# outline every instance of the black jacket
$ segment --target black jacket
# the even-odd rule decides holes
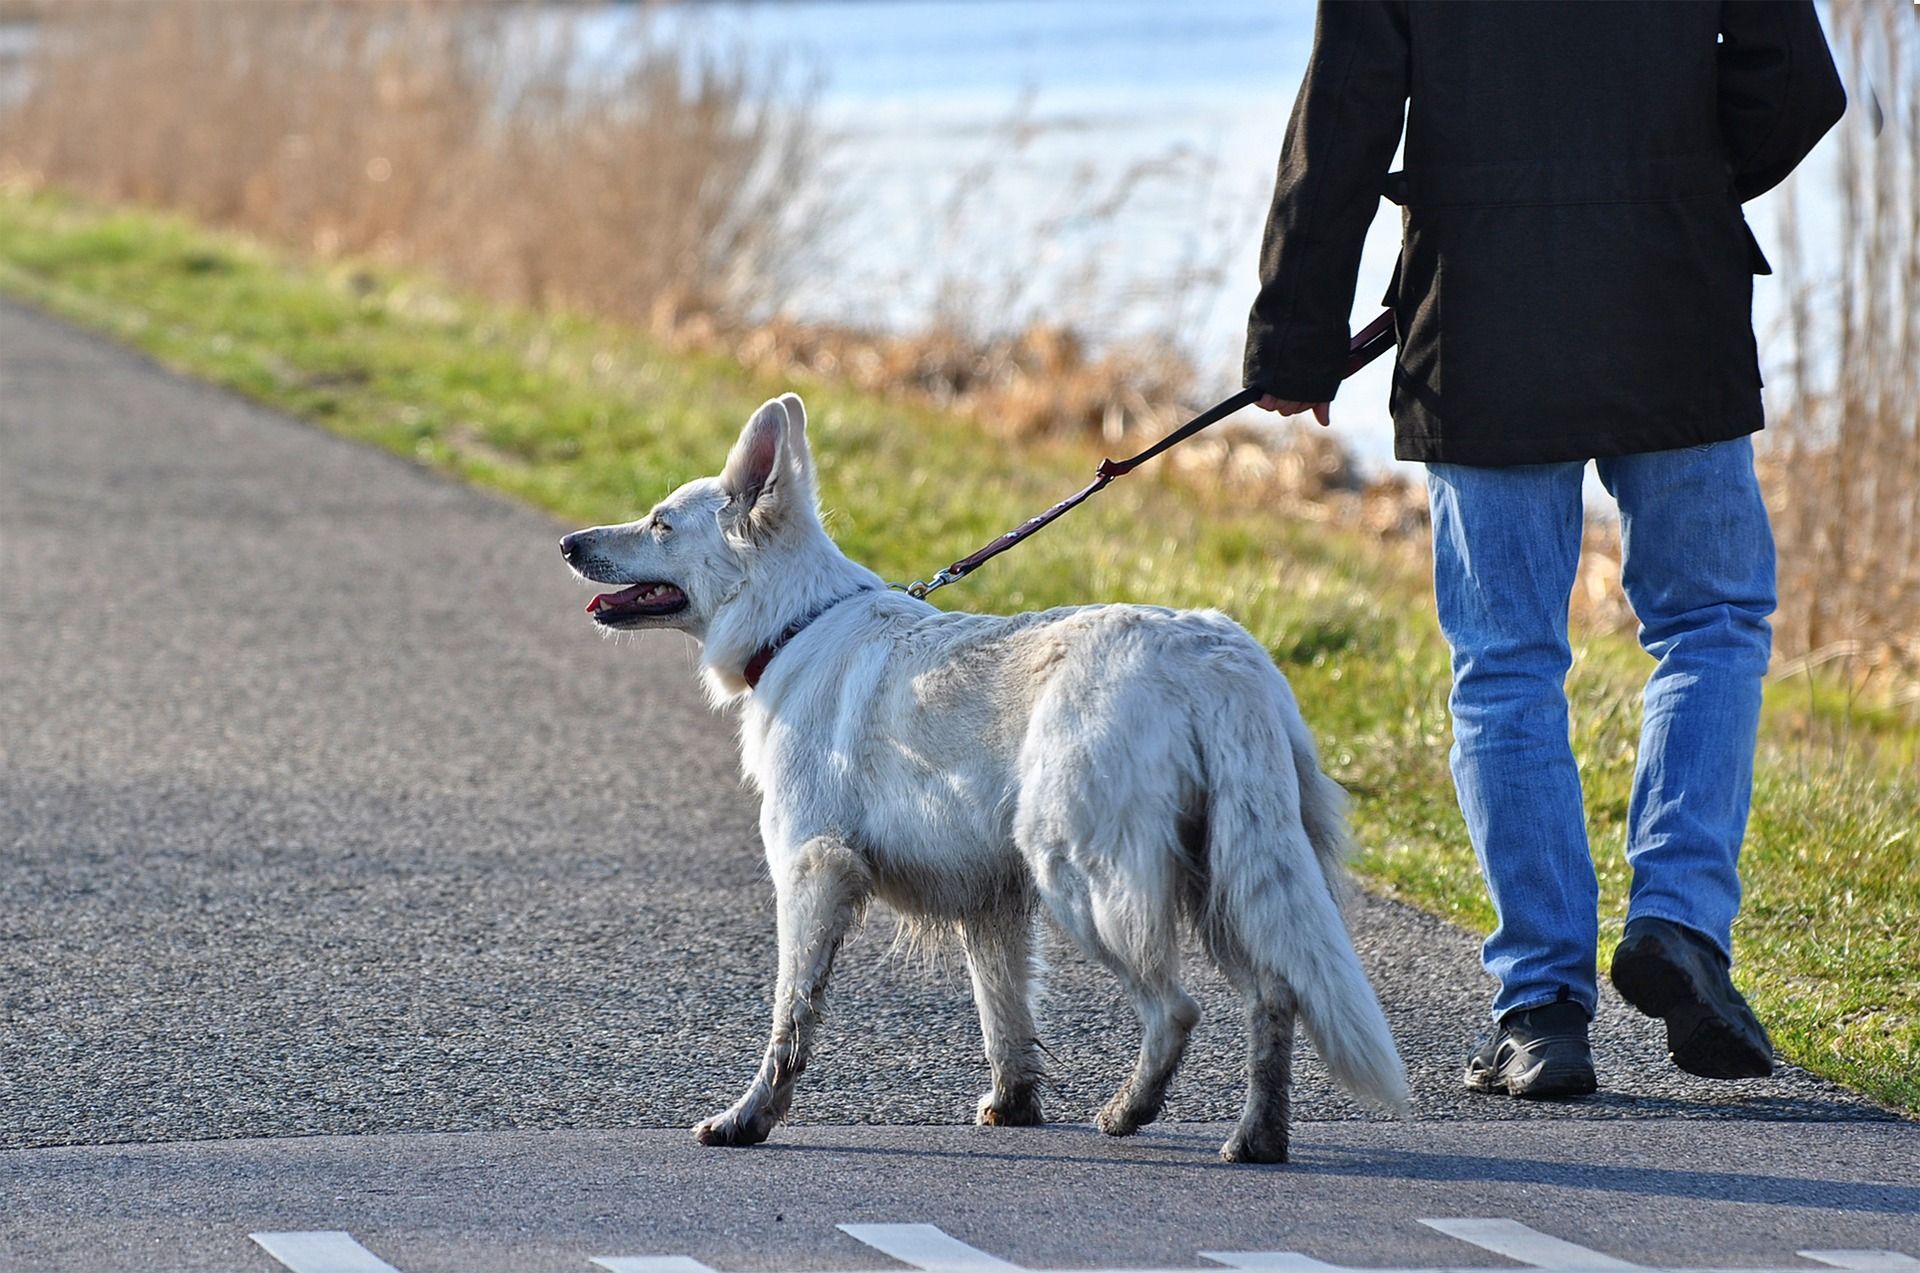
[[[1404,204],[1404,243],[1390,292],[1399,343],[1391,396],[1401,459],[1496,465],[1579,459],[1700,444],[1742,436],[1762,427],[1760,380],[1751,322],[1751,273],[1770,272],[1739,205],[1782,180],[1842,113],[1846,99],[1810,0],[1614,0],[1321,0],[1312,56],[1289,123],[1261,259],[1261,289],[1251,314],[1244,383],[1294,401],[1331,400],[1341,377],[1362,243],[1383,193]],[[1388,176],[1406,113],[1405,173]]]

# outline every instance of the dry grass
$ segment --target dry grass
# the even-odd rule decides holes
[[[1860,681],[1906,702],[1920,702],[1920,26],[1911,7],[1868,0],[1835,0],[1830,12],[1840,60],[1850,71],[1852,108],[1838,130],[1835,188],[1842,238],[1838,272],[1834,277],[1809,277],[1799,238],[1793,185],[1785,191],[1789,240],[1780,260],[1789,298],[1787,323],[1792,349],[1785,394],[1774,401],[1773,442],[1764,466],[1781,545],[1781,608],[1775,627],[1790,670],[1824,663],[1842,664]]]
[[[658,41],[645,22],[628,23],[618,78],[584,80],[568,20],[538,21],[528,5],[370,4],[291,0],[269,5],[200,0],[106,2],[39,9],[42,32],[23,101],[0,117],[0,157],[28,181],[187,213],[202,221],[255,233],[326,259],[357,258],[430,271],[460,287],[503,300],[636,323],[678,350],[723,352],[758,370],[815,373],[960,412],[1003,438],[1097,430],[1113,438],[1156,429],[1188,394],[1194,372],[1169,339],[1091,352],[1067,325],[1030,324],[1003,331],[981,316],[1013,312],[1006,290],[955,277],[917,330],[893,333],[785,318],[781,302],[814,270],[835,228],[836,198],[816,181],[825,142],[805,100],[742,55],[723,60]],[[1062,219],[1113,219],[1155,174],[1140,171],[1063,209]],[[928,215],[953,223],[994,212],[992,172],[959,181],[953,201]],[[1016,149],[1032,131],[1018,110],[1005,128]],[[965,283],[978,303],[970,314],[953,303]],[[1194,278],[1166,282],[1179,296]]]
[[[530,5],[370,4],[301,0],[252,5],[214,0],[105,0],[39,9],[41,35],[19,105],[0,114],[0,158],[27,182],[179,211],[330,259],[357,258],[433,272],[459,287],[506,301],[636,323],[679,349],[725,352],[758,369],[815,372],[960,411],[1005,437],[1100,430],[1112,435],[1154,427],[1191,388],[1193,370],[1167,340],[1091,353],[1066,325],[995,326],[981,315],[1011,313],[1004,292],[978,293],[975,313],[956,313],[957,277],[915,332],[896,334],[782,318],[782,302],[816,269],[836,225],[837,197],[817,180],[826,146],[803,92],[788,92],[775,68],[673,43],[644,21],[620,28],[631,44],[609,60],[627,69],[608,80],[582,75],[572,22]],[[1061,219],[1113,219],[1154,173],[1142,170],[1063,209]],[[957,201],[928,215],[957,222],[992,204],[991,172],[959,182]],[[1195,280],[1168,280],[1175,296]],[[1017,116],[1007,131],[1031,131]]]
[[[776,74],[737,58],[695,57],[648,43],[646,23],[633,23],[615,74],[581,74],[568,22],[542,20],[538,10],[444,4],[223,3],[219,0],[123,1],[48,7],[23,101],[0,117],[0,154],[39,179],[110,199],[166,207],[332,258],[349,255],[434,271],[456,284],[505,300],[669,326],[695,314],[747,314],[777,294],[820,224],[793,174],[810,171],[818,144],[804,97],[785,93]]]

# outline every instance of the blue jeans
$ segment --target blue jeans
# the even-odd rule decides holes
[[[1582,537],[1584,463],[1506,467],[1428,465],[1439,620],[1452,650],[1453,774],[1461,810],[1499,921],[1483,948],[1483,964],[1499,983],[1494,1016],[1568,998],[1593,1011],[1596,998],[1597,884],[1587,839],[1579,772],[1571,749],[1564,681],[1569,668],[1568,609]],[[1731,925],[1741,897],[1736,862],[1749,813],[1754,748],[1775,603],[1774,545],[1747,438],[1717,444],[1598,460],[1598,475],[1620,505],[1624,589],[1640,623],[1639,642],[1657,661],[1645,688],[1643,724],[1628,814],[1626,853],[1633,871],[1628,917],[1659,917],[1705,934],[1729,957]]]

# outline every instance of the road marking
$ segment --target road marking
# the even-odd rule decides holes
[[[1813,1273],[1806,1269],[1684,1270],[1637,1265],[1540,1232],[1515,1221],[1490,1218],[1421,1219],[1422,1225],[1485,1250],[1539,1269],[1583,1273]],[[1035,1273],[1025,1267],[999,1259],[928,1224],[842,1224],[836,1227],[861,1243],[925,1273]],[[250,1238],[291,1273],[401,1273],[342,1230],[252,1233]],[[1206,1252],[1198,1252],[1201,1258],[1241,1273],[1487,1273],[1480,1269],[1448,1268],[1353,1269],[1289,1251]],[[1851,1273],[1920,1273],[1920,1260],[1894,1251],[1878,1249],[1822,1249],[1797,1252],[1802,1258]],[[607,1273],[717,1273],[712,1267],[685,1255],[592,1257],[590,1263]],[[1082,1273],[1209,1273],[1205,1270],[1087,1270]]]
[[[1512,1220],[1485,1218],[1420,1219],[1421,1224],[1490,1252],[1542,1269],[1596,1271],[1638,1269],[1642,1267],[1545,1234]]]
[[[1248,1273],[1323,1273],[1330,1270],[1338,1273],[1338,1267],[1295,1252],[1286,1251],[1242,1252],[1218,1252],[1200,1251],[1199,1256]]]
[[[929,1273],[1021,1273],[1020,1267],[992,1256],[947,1234],[936,1226],[925,1224],[841,1224],[836,1227],[851,1237],[897,1260]]]
[[[394,1267],[377,1257],[344,1231],[255,1232],[248,1236],[276,1261],[295,1273],[400,1273]]]

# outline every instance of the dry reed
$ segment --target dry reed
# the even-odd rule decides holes
[[[304,0],[252,5],[215,0],[108,0],[43,9],[23,97],[0,115],[0,159],[32,179],[106,198],[175,209],[328,257],[364,257],[434,272],[457,285],[507,300],[634,321],[680,347],[723,350],[764,371],[808,369],[879,390],[925,396],[1006,435],[1148,428],[1191,387],[1192,369],[1167,340],[1090,353],[1066,325],[1027,324],[1006,331],[938,307],[917,331],[894,333],[784,318],[783,302],[822,261],[835,222],[836,196],[820,180],[824,138],[802,93],[785,92],[775,69],[661,37],[652,23],[628,22],[614,77],[584,74],[568,16],[530,5],[365,4]],[[1131,179],[1069,215],[1109,215],[1129,197]],[[960,183],[973,204],[993,198],[989,179]],[[980,312],[1008,313],[1004,295]]]
[[[629,24],[634,39],[611,74],[586,74],[570,42],[574,26],[538,11],[423,2],[403,5],[126,0],[46,8],[22,98],[0,117],[0,153],[35,177],[102,197],[175,209],[327,256],[357,255],[434,271],[462,286],[512,300],[654,323],[706,312],[747,313],[777,294],[818,225],[791,174],[808,171],[818,144],[804,97],[782,93],[777,73],[735,57],[699,56],[648,42],[646,23]]]
[[[1830,14],[1840,60],[1849,73],[1852,109],[1839,127],[1830,199],[1839,212],[1840,252],[1833,276],[1810,277],[1797,210],[1811,195],[1795,181],[1783,193],[1787,241],[1780,257],[1787,298],[1785,321],[1791,352],[1762,463],[1781,547],[1781,606],[1775,629],[1788,671],[1825,663],[1841,665],[1857,680],[1875,680],[1895,698],[1920,702],[1920,23],[1911,7],[1872,0],[1834,0]]]

